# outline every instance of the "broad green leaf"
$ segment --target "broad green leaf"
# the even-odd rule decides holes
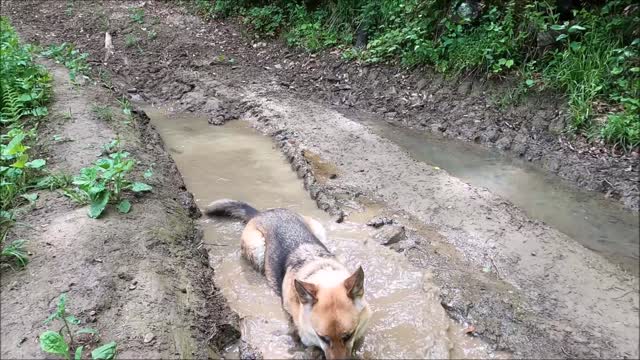
[[[81,360],[82,358],[82,353],[84,346],[81,346],[77,348],[75,352],[74,360]]]
[[[37,169],[41,168],[46,165],[46,161],[43,159],[35,159],[25,164],[26,166],[30,168]]]
[[[565,29],[567,27],[564,25],[559,25],[555,24],[557,25],[552,25],[551,24],[550,29],[557,31],[560,31]]]
[[[514,60],[510,59],[505,62],[505,66],[508,68],[511,68],[514,64]]]
[[[117,210],[121,213],[125,214],[129,212],[131,208],[131,204],[128,200],[124,199],[117,205]]]
[[[28,193],[30,194],[26,194],[20,195],[24,198],[30,202],[34,202],[36,201],[38,197],[38,193]]]
[[[22,146],[21,141],[25,138],[25,134],[19,134],[15,136],[14,136],[10,142],[5,146],[2,152],[3,157],[4,156],[12,155],[25,150],[21,150]]]
[[[153,169],[150,168],[146,170],[143,176],[144,176],[145,179],[148,179],[152,177],[153,175]]]
[[[52,331],[48,330],[40,335],[40,345],[42,350],[48,353],[50,353],[63,356],[68,359],[69,357],[69,347],[65,340],[63,336],[57,332]]]
[[[153,188],[149,185],[144,183],[138,182],[136,182],[131,185],[131,190],[134,192],[138,192],[151,191],[152,189]]]
[[[111,342],[95,349],[91,353],[92,359],[97,360],[110,360],[114,358],[117,350],[117,346],[116,342]]]
[[[28,155],[26,154],[21,154],[15,162],[11,166],[15,168],[21,169],[25,167],[27,163],[28,159]]]
[[[585,28],[579,25],[573,25],[567,30],[571,33],[577,32],[578,31],[582,31],[586,30]]]
[[[564,39],[568,38],[568,35],[564,34],[559,35],[556,39],[556,41],[560,41]]]
[[[525,82],[528,87],[533,87],[535,85],[535,81],[531,79],[527,79]]]
[[[90,205],[90,209],[88,215],[92,218],[98,218],[102,213],[106,207],[110,197],[111,193],[107,191],[102,192],[97,198],[93,199]]]
[[[38,117],[45,116],[48,114],[48,109],[45,107],[38,107],[36,108],[31,110],[31,114]]]

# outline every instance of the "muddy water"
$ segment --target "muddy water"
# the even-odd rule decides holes
[[[510,201],[522,209],[532,218],[540,220],[566,234],[590,249],[600,253],[633,273],[638,275],[639,241],[638,232],[640,227],[638,215],[626,210],[617,202],[604,198],[602,195],[578,189],[555,176],[549,175],[522,161],[510,158],[477,145],[443,138],[396,127],[382,122],[360,121],[380,135],[392,141],[405,150],[415,159],[442,168],[452,175],[461,179],[475,186],[484,187]]]
[[[438,290],[430,280],[430,275],[410,266],[401,255],[370,241],[370,228],[358,223],[333,224],[326,214],[317,209],[282,155],[274,149],[271,140],[256,133],[240,121],[232,122],[222,127],[214,127],[207,124],[206,120],[184,115],[170,117],[160,110],[146,109],[181,171],[187,185],[201,208],[213,200],[224,197],[247,201],[259,208],[288,207],[314,217],[324,223],[330,240],[326,244],[354,268],[361,263],[366,273],[366,295],[374,312],[369,333],[357,354],[364,358],[476,358],[505,357],[505,354],[494,354],[478,339],[464,334],[464,327],[448,318],[440,304]],[[209,251],[212,265],[215,269],[215,280],[232,307],[242,318],[242,338],[261,351],[266,358],[288,358],[314,356],[309,350],[305,351],[293,339],[287,318],[281,309],[280,300],[266,284],[264,278],[249,267],[239,255],[239,236],[243,225],[235,221],[203,219],[204,241]],[[230,348],[229,357],[239,355]]]

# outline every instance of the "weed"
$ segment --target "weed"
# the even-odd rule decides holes
[[[68,312],[66,308],[66,294],[63,293],[58,300],[56,311],[47,318],[44,323],[47,324],[55,320],[61,323],[61,328],[57,331],[48,330],[39,335],[41,349],[45,352],[63,357],[65,359],[70,360],[72,352],[75,360],[80,360],[84,349],[84,345],[80,345],[80,342],[74,339],[74,334],[77,338],[78,335],[87,334],[97,338],[98,333],[95,329],[87,327],[72,331],[72,327],[79,325],[82,322],[73,315]],[[94,349],[91,353],[91,359],[97,359],[109,360],[114,358],[117,351],[117,343],[111,342]],[[68,342],[65,336],[69,338]]]
[[[0,149],[0,178],[1,182],[0,191],[0,209],[4,211],[17,205],[20,201],[19,195],[23,194],[28,188],[30,182],[46,164],[45,159],[37,159],[29,161],[29,156],[27,152],[30,148],[24,144],[25,140],[29,137],[35,137],[35,131],[26,132],[20,128],[14,128],[7,133],[1,136]]]
[[[131,20],[139,24],[143,24],[145,15],[144,9],[140,8],[129,8],[129,16]]]
[[[68,17],[72,17],[74,13],[74,5],[72,0],[67,0],[65,12],[65,15]]]
[[[88,76],[91,67],[87,64],[88,53],[81,53],[70,44],[63,43],[60,45],[52,45],[46,50],[41,53],[42,56],[53,59],[58,63],[63,64],[69,71],[69,75],[72,82],[76,82],[77,75],[81,75]]]
[[[111,89],[113,87],[112,80],[110,73],[102,68],[98,68],[98,77],[100,81],[101,84],[106,87]]]
[[[136,161],[128,157],[129,153],[121,151],[117,151],[104,158],[97,160],[94,166],[83,168],[78,176],[74,177],[73,184],[77,186],[74,197],[81,199],[90,204],[89,216],[93,218],[98,218],[109,203],[116,203],[116,209],[121,213],[128,213],[131,208],[131,203],[126,199],[122,199],[123,191],[130,191],[135,193],[152,191],[152,187],[142,182],[134,182],[128,179],[130,171],[134,168]],[[119,145],[116,142],[110,149]]]
[[[128,34],[125,38],[125,46],[129,48],[134,47],[134,46],[138,45],[139,40],[136,36],[132,34]]]
[[[108,122],[112,121],[114,116],[113,113],[112,108],[108,105],[96,105],[92,106],[91,111],[95,114],[98,119],[104,121]]]
[[[133,115],[132,114],[132,107],[129,101],[126,97],[121,97],[123,98],[117,100],[120,105],[123,113],[128,119],[131,119]]]
[[[158,34],[157,33],[155,30],[151,29],[148,31],[147,32],[147,38],[150,40],[154,40],[156,39]]]
[[[282,25],[283,19],[283,14],[281,9],[274,5],[270,5],[262,7],[256,7],[249,9],[243,23],[250,25],[251,28],[258,33],[263,34],[270,37],[274,36],[279,27]]]
[[[66,120],[72,120],[73,117],[72,112],[70,107],[66,112],[63,113],[63,118]]]
[[[20,267],[24,267],[28,262],[28,257],[24,248],[25,240],[15,240],[8,244],[6,244],[9,231],[14,221],[0,216],[0,227],[1,231],[0,236],[0,244],[3,246],[0,254],[0,260],[5,261],[12,262]]]

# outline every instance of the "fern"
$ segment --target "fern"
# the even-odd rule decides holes
[[[2,89],[2,103],[0,109],[0,123],[4,124],[16,122],[22,115],[24,111],[24,107],[23,103],[19,99],[19,95],[14,89],[3,84]]]

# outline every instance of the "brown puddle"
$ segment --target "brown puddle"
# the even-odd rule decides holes
[[[158,109],[146,108],[147,113],[169,149],[189,189],[194,195],[201,209],[214,199],[229,198],[246,201],[258,208],[288,207],[304,214],[315,217],[325,225],[329,239],[327,245],[353,269],[362,263],[366,276],[365,294],[374,312],[367,336],[357,354],[362,358],[506,358],[505,354],[493,353],[485,343],[464,333],[464,327],[450,319],[440,304],[439,291],[430,280],[429,274],[408,264],[403,256],[372,241],[368,241],[372,229],[360,223],[333,223],[328,216],[317,208],[286,161],[268,137],[262,136],[241,121],[235,121],[220,127],[210,126],[204,118],[198,118],[188,114],[169,115]],[[281,308],[280,300],[267,285],[263,276],[251,269],[240,256],[238,240],[243,224],[233,221],[203,218],[202,224],[205,231],[204,242],[210,254],[211,265],[215,270],[215,280],[232,308],[242,319],[242,338],[260,351],[265,358],[296,358],[310,356],[293,339],[287,318]],[[236,349],[231,348],[227,357],[238,357]]]

